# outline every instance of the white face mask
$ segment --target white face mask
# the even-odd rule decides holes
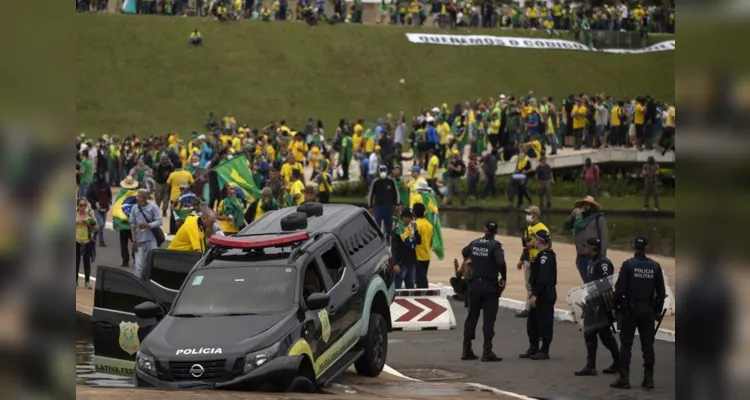
[[[533,222],[533,216],[531,215],[526,215],[526,222],[530,224]]]
[[[387,174],[384,172],[382,172],[379,174],[380,178],[386,178]]]

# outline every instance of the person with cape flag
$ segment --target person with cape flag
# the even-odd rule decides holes
[[[332,178],[329,170],[330,164],[327,159],[323,159],[320,163],[320,171],[317,177],[318,189],[318,198],[322,204],[328,204],[333,191]]]
[[[217,210],[217,219],[221,231],[228,235],[235,234],[245,226],[245,203],[238,195],[238,187],[234,185],[229,185],[227,188],[227,197],[220,201]]]
[[[119,233],[120,250],[122,262],[121,267],[128,267],[133,252],[128,245],[132,238],[130,224],[130,213],[132,208],[135,204],[137,191],[139,184],[132,176],[128,176],[120,182],[121,189],[114,198],[112,210],[113,222],[113,229]]]
[[[412,190],[410,194],[410,208],[413,210],[416,204],[422,204],[425,208],[425,218],[433,225],[432,234],[431,248],[440,261],[444,259],[444,245],[442,235],[442,229],[439,216],[438,202],[432,190],[424,180],[419,180],[412,186]]]
[[[274,196],[271,187],[264,187],[261,192],[261,196],[250,204],[245,213],[245,221],[249,224],[261,217],[265,214],[272,211],[277,210],[280,208],[279,204]]]

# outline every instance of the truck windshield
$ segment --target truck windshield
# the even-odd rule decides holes
[[[235,267],[198,270],[189,276],[186,284],[175,302],[172,315],[179,316],[199,317],[217,315],[238,315],[273,314],[288,311],[293,309],[296,277],[295,269],[291,267]]]

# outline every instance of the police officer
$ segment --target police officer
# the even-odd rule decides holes
[[[606,326],[592,331],[584,335],[584,338],[587,350],[587,362],[584,368],[575,372],[576,376],[597,376],[596,363],[596,356],[598,344],[597,336],[601,339],[602,343],[610,352],[614,361],[611,366],[602,371],[606,374],[614,374],[618,372],[618,366],[619,352],[617,343],[610,326]],[[605,278],[613,274],[614,270],[612,262],[601,254],[601,239],[593,237],[586,240],[585,244],[589,257],[586,283]]]
[[[468,316],[465,322],[462,360],[473,360],[478,358],[473,352],[471,343],[474,338],[480,312],[483,314],[483,336],[484,341],[481,361],[487,362],[503,360],[492,351],[492,342],[494,335],[494,326],[498,310],[498,298],[505,285],[507,268],[502,245],[494,239],[498,229],[497,222],[490,221],[485,224],[485,236],[472,242],[462,250],[462,255],[471,261],[469,276],[469,290],[468,294],[469,304]]]
[[[661,319],[665,298],[665,286],[662,270],[659,264],[646,256],[647,239],[639,236],[634,241],[635,256],[623,262],[616,284],[614,295],[621,328],[620,337],[621,344],[619,361],[620,365],[620,377],[609,386],[615,388],[630,389],[629,370],[631,358],[631,350],[634,339],[635,329],[639,332],[644,362],[644,376],[641,386],[647,389],[654,389],[653,371],[655,360],[654,346],[655,328],[655,320]]]
[[[519,357],[535,360],[544,360],[549,359],[549,350],[553,335],[554,313],[554,306],[557,299],[556,294],[557,273],[556,254],[551,248],[551,239],[548,231],[541,230],[534,233],[534,247],[540,251],[531,263],[529,282],[531,288],[527,306],[530,310],[527,320],[527,334],[529,338],[530,346],[527,351],[519,355]]]

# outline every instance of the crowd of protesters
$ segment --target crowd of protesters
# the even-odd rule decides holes
[[[363,21],[363,6],[362,0],[356,0],[348,4],[343,0],[334,0],[329,3],[333,8],[326,10],[326,0],[196,0],[194,6],[187,0],[131,0],[134,6],[123,8],[121,1],[119,11],[129,13],[175,15],[213,16],[221,20],[236,19],[277,20],[305,20],[306,15],[313,14],[321,19],[351,23],[373,22],[415,26],[429,25],[447,28],[466,27],[505,28],[520,28],[575,31],[581,30],[640,31],[651,33],[675,33],[675,11],[673,2],[654,4],[637,0],[611,0],[595,6],[584,2],[556,0],[528,1],[521,2],[515,1],[491,0],[473,2],[469,0],[380,0],[375,21]],[[77,0],[78,12],[101,12],[107,9],[107,0]]]
[[[231,114],[219,119],[209,114],[203,135],[196,132],[184,139],[175,133],[144,138],[102,135],[98,138],[78,136],[76,148],[79,195],[85,197],[94,181],[94,170],[113,186],[128,176],[135,178],[139,186],[162,198],[166,197],[164,186],[174,168],[183,168],[195,177],[196,183],[190,189],[215,206],[226,188],[219,188],[215,179],[200,179],[211,167],[225,159],[244,153],[251,163],[257,188],[263,188],[269,181],[280,182],[274,187],[274,196],[281,205],[289,201],[283,189],[291,187],[293,170],[300,170],[299,180],[317,197],[327,200],[332,194],[332,180],[348,181],[356,177],[368,184],[378,176],[378,166],[385,165],[389,173],[398,167],[399,176],[412,172],[403,169],[402,162],[410,159],[440,196],[450,189],[449,177],[468,179],[470,193],[476,195],[480,174],[491,187],[498,164],[516,159],[519,174],[525,171],[527,160],[557,154],[559,148],[596,149],[611,147],[642,149],[674,150],[675,120],[676,107],[646,96],[630,100],[620,100],[607,95],[570,95],[560,101],[550,97],[536,97],[531,91],[523,95],[503,94],[497,97],[422,109],[419,114],[407,120],[403,112],[396,116],[390,114],[371,122],[340,120],[327,141],[322,121],[309,118],[305,125],[296,130],[288,126],[285,120],[272,122],[258,129],[239,124]],[[304,198],[304,193],[295,193],[298,201]],[[493,193],[495,188],[485,187],[486,193]]]

